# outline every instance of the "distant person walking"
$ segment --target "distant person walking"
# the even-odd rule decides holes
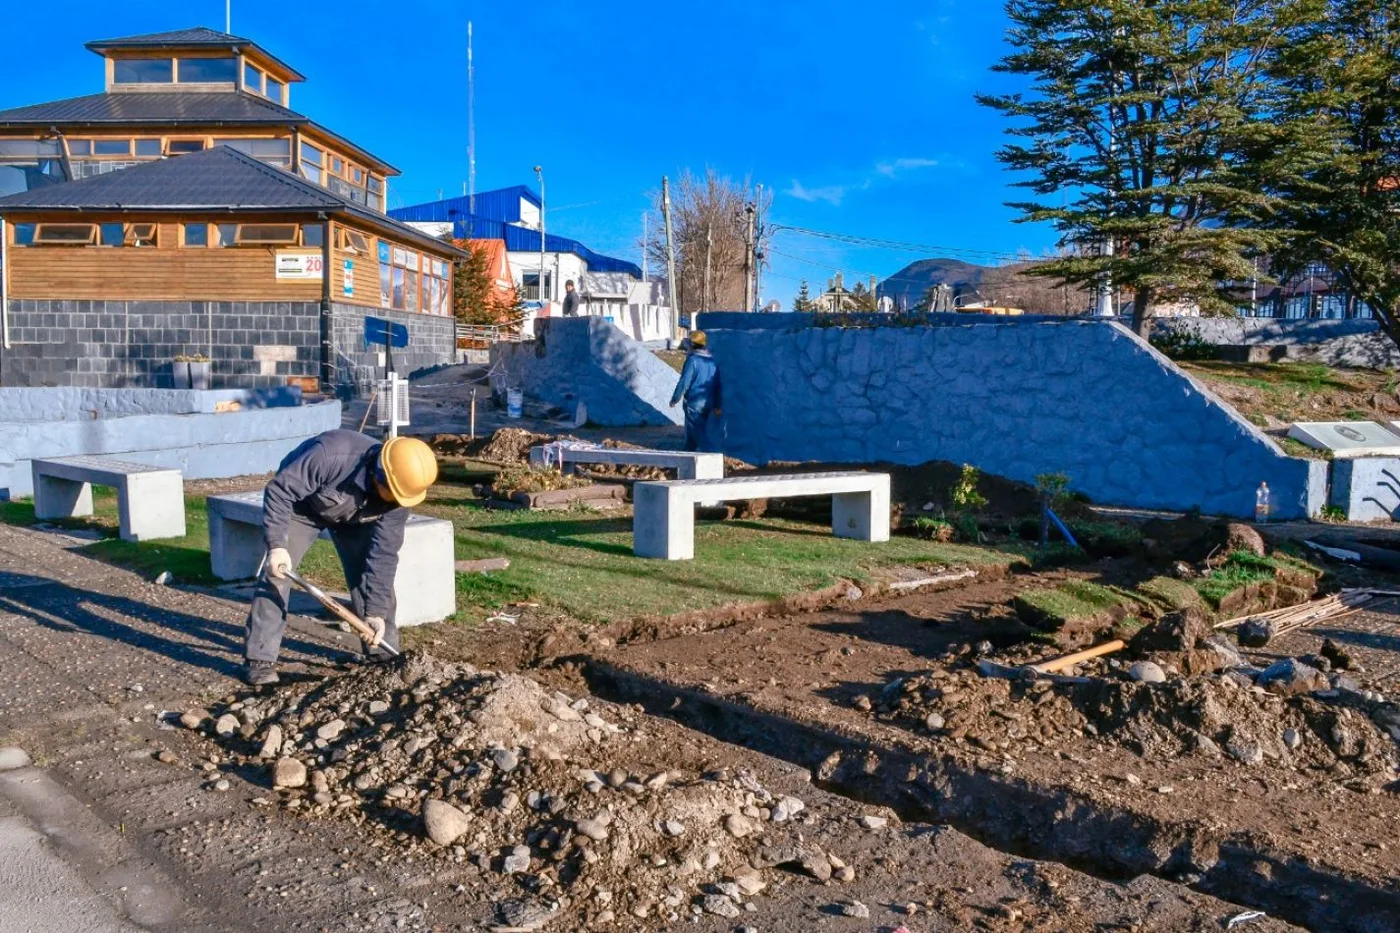
[[[710,433],[710,423],[722,415],[722,380],[716,364],[707,347],[707,336],[703,331],[695,330],[690,336],[690,348],[671,402],[673,408],[684,399],[685,437],[685,450],[714,452],[714,447]]]
[[[573,280],[566,280],[565,287],[566,292],[563,302],[563,316],[568,317],[573,317],[578,316],[579,312],[580,297],[578,293],[575,289],[575,284]]]

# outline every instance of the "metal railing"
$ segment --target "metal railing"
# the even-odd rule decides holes
[[[521,333],[519,323],[500,325],[475,325],[458,322],[456,326],[456,340],[458,348],[471,349],[485,349],[496,343],[505,342],[520,342],[526,339]]]

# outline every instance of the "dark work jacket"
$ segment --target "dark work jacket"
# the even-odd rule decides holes
[[[672,399],[672,405],[684,400],[686,409],[698,415],[707,415],[716,409],[722,409],[722,382],[716,363],[707,349],[695,349],[688,354]]]
[[[566,292],[563,301],[562,314],[567,317],[577,316],[580,302],[579,294],[576,290],[572,292]]]
[[[318,528],[352,530],[370,524],[370,541],[362,581],[367,616],[388,616],[399,555],[410,510],[380,498],[373,483],[374,469],[383,444],[362,434],[346,430],[330,430],[301,444],[285,459],[264,493],[264,531],[267,548],[286,547],[293,514]]]

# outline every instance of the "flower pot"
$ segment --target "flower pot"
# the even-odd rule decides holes
[[[187,364],[189,373],[190,388],[197,390],[209,390],[211,380],[211,364],[208,360],[201,362],[191,362]]]
[[[191,388],[191,383],[190,364],[182,361],[174,361],[172,365],[173,386],[177,389],[187,389]]]

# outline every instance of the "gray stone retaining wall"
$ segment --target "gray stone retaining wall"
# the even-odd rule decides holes
[[[986,471],[1032,483],[1039,473],[1065,472],[1073,488],[1104,504],[1250,516],[1259,482],[1270,484],[1279,518],[1314,515],[1326,502],[1326,462],[1288,458],[1269,438],[1125,328],[1109,322],[985,319],[915,327],[838,328],[809,326],[799,315],[701,316],[725,380],[726,453],[761,465],[773,460],[917,464],[936,459],[970,463]],[[763,319],[758,329],[734,329],[737,318]]]
[[[678,373],[639,342],[634,341],[608,321],[595,317],[537,319],[535,341],[496,344],[491,351],[492,365],[504,370],[503,382],[508,388],[522,388],[526,395],[571,412],[580,400],[586,405],[589,421],[606,426],[681,424],[683,419],[680,408],[670,408],[669,401],[679,379]]]
[[[171,362],[175,356],[203,354],[211,359],[211,388],[268,388],[286,385],[289,377],[321,377],[320,304],[316,302],[114,301],[12,299],[9,303],[10,349],[0,348],[0,386],[172,388]],[[337,359],[337,381],[342,387],[359,385],[378,357],[363,341],[364,318],[369,313],[408,325],[411,334],[406,363],[411,371],[451,362],[455,344],[452,320],[333,303],[333,338]]]
[[[1364,319],[1339,320],[1246,318],[1166,318],[1155,321],[1152,332],[1156,335],[1173,331],[1193,335],[1211,344],[1241,346],[1269,346],[1282,348],[1276,357],[1281,359],[1323,363],[1334,366],[1386,369],[1400,368],[1400,347],[1382,331],[1376,320]]]

